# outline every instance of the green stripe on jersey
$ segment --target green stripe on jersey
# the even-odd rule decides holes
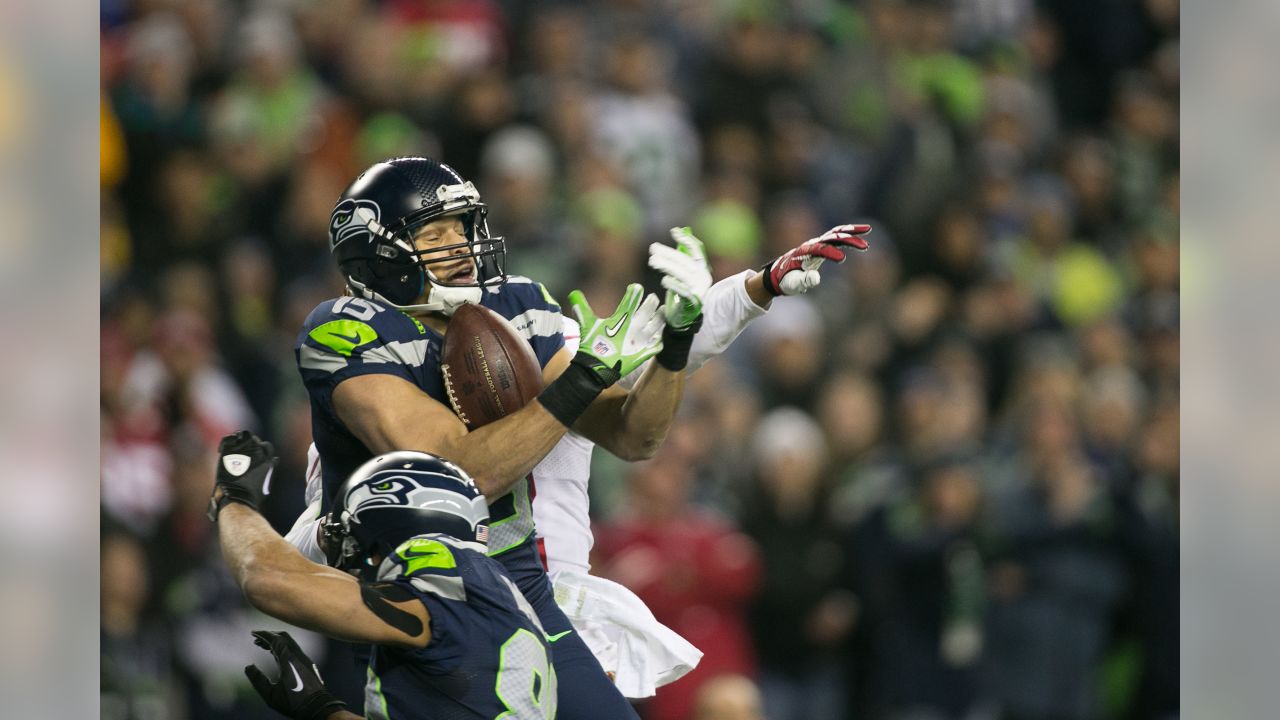
[[[558,308],[559,304],[544,285],[541,283],[537,283],[537,285],[541,291],[543,297],[549,304]]]

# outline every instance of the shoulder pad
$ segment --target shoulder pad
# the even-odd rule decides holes
[[[344,297],[322,303],[311,313],[304,325],[297,345],[311,345],[324,348],[340,355],[350,356],[353,350],[378,340],[383,344],[413,341],[427,335],[427,330],[418,320],[400,311],[373,300],[350,297]]]

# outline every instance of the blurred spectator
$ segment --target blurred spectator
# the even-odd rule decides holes
[[[765,415],[757,426],[752,444],[756,462],[756,488],[744,514],[743,529],[761,549],[764,582],[751,607],[752,632],[761,661],[761,684],[767,716],[773,720],[804,720],[808,718],[837,718],[845,715],[841,683],[840,649],[856,618],[856,605],[851,594],[841,587],[841,571],[846,565],[836,526],[830,516],[830,487],[824,476],[829,457],[819,424],[796,408],[780,408]]]
[[[978,666],[983,650],[982,614],[985,601],[982,561],[976,543],[981,493],[975,468],[960,459],[941,460],[923,473],[918,487],[903,489],[859,523],[850,537],[852,583],[861,601],[860,625],[865,637],[854,659],[857,680],[850,684],[859,715],[877,718],[961,719],[978,710]]]
[[[157,322],[153,350],[145,350],[135,355],[129,367],[121,393],[132,408],[153,407],[172,428],[190,427],[213,446],[225,434],[256,424],[241,390],[218,364],[213,345],[214,339],[209,323],[189,308],[168,313]]]
[[[708,681],[699,692],[695,701],[695,709],[689,720],[763,720],[767,717],[762,711],[760,692],[749,679],[740,675],[722,675]]]
[[[1141,419],[1145,416],[1147,403],[1146,392],[1135,372],[1127,367],[1114,367],[1096,371],[1085,379],[1081,395],[1081,415],[1085,432],[1086,446],[1092,461],[1104,469],[1115,482],[1127,485],[1132,482],[1133,472],[1131,454]]]
[[[1075,419],[1069,406],[1043,401],[1028,409],[1025,441],[1032,449],[1034,461],[1030,477],[992,497],[989,534],[991,614],[988,629],[989,691],[1006,716],[1016,718],[1093,718],[1103,711],[1096,671],[1107,649],[1112,620],[1133,580],[1126,567],[1118,536],[1121,527],[1114,493],[1107,487],[1108,479],[1084,458]]]
[[[505,77],[495,69],[478,69],[458,79],[448,103],[448,110],[437,122],[442,158],[466,178],[479,178],[481,174],[481,154],[487,142],[497,133],[516,119],[516,98]]]
[[[581,288],[591,306],[605,306],[619,298],[626,285],[639,280],[643,267],[642,212],[635,198],[628,193],[615,187],[603,187],[582,193],[579,197],[576,211],[578,223],[585,234],[577,258],[578,263],[577,274],[584,284]],[[566,293],[572,288],[551,286],[554,290]]]
[[[170,637],[166,627],[144,612],[151,598],[151,583],[143,546],[138,539],[124,532],[107,530],[101,540],[101,718],[115,720],[142,720],[146,718],[175,717],[182,713],[183,702],[176,683]]]
[[[553,145],[543,132],[533,127],[512,125],[493,136],[484,147],[481,157],[482,176],[479,186],[490,208],[488,220],[492,227],[501,229],[511,246],[510,271],[533,278],[566,294],[569,279],[565,276],[574,269],[560,251],[569,232],[565,208],[559,195],[558,177]]]
[[[646,233],[658,236],[671,226],[681,224],[688,216],[695,194],[699,162],[700,144],[680,100],[670,93],[668,75],[671,60],[665,48],[643,36],[629,35],[615,40],[608,52],[605,66],[611,89],[599,95],[594,104],[593,134],[596,151],[618,167],[629,189],[642,204]]]
[[[1019,243],[1010,261],[1013,272],[1025,288],[1042,303],[1047,314],[1046,320],[1074,326],[1087,322],[1115,309],[1122,298],[1124,289],[1120,275],[1111,262],[1096,250],[1071,239],[1070,221],[1063,198],[1051,195],[1040,195],[1033,199],[1026,238]]]
[[[1068,187],[1074,207],[1075,228],[1080,237],[1092,239],[1099,246],[1112,251],[1121,240],[1117,237],[1119,220],[1119,205],[1115,184],[1115,150],[1105,141],[1096,137],[1080,135],[1067,142],[1062,153],[1061,174]]]
[[[587,36],[587,28],[582,10],[568,4],[554,4],[539,7],[535,14],[528,19],[529,32],[522,36],[529,45],[522,50],[526,66],[517,82],[522,109],[536,116],[541,116],[548,111],[553,98],[552,89],[558,81],[585,78],[588,74],[592,47]]]
[[[749,326],[743,336],[743,341],[750,350],[763,403],[766,409],[791,404],[803,409],[813,408],[821,372],[824,368],[825,329],[818,311],[809,299],[802,297],[774,299],[770,312]]]
[[[325,93],[311,69],[303,62],[301,42],[289,17],[262,10],[246,19],[239,28],[237,71],[214,111],[212,125],[223,151],[223,157],[233,172],[249,185],[259,185],[284,169],[297,151],[314,140],[319,128],[319,109]]]
[[[754,264],[761,250],[762,231],[759,220],[751,205],[754,200],[754,187],[743,177],[726,175],[711,184],[708,200],[695,211],[691,223],[694,233],[704,242],[714,278],[726,277],[740,272],[743,267]]]
[[[686,458],[665,447],[654,459],[631,467],[626,511],[610,524],[596,528],[596,560],[592,563],[597,572],[632,589],[659,619],[705,653],[695,670],[666,688],[645,705],[645,720],[682,720],[690,715],[696,693],[706,681],[722,673],[756,674],[756,658],[747,625],[747,603],[759,587],[761,568],[756,545],[722,521],[690,506],[687,499],[692,478]]]
[[[1135,596],[1131,602],[1131,615],[1141,651],[1140,668],[1131,716],[1141,718],[1175,717],[1179,710],[1179,646],[1180,630],[1178,612],[1179,552],[1179,434],[1178,409],[1175,403],[1167,403],[1154,411],[1140,438],[1135,452],[1139,483],[1132,496],[1137,516],[1130,526],[1130,548],[1135,557]]]

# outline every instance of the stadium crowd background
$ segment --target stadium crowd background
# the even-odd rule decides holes
[[[511,0],[263,0],[105,0],[101,5],[102,718],[273,718],[240,672],[256,658],[247,631],[270,624],[247,607],[224,569],[205,511],[219,436],[246,426],[274,441],[281,455],[267,515],[282,530],[299,514],[310,411],[291,353],[297,330],[313,305],[342,291],[325,239],[329,213],[342,188],[365,166],[389,155],[429,154],[474,179],[490,206],[490,228],[508,238],[509,269],[542,280],[558,298],[581,286],[596,307],[612,306],[627,282],[646,276],[645,246],[685,223],[708,245],[717,278],[760,263],[840,222],[870,221],[872,249],[823,272],[823,285],[806,297],[781,299],[723,357],[692,376],[680,418],[655,460],[628,466],[599,451],[591,483],[597,539],[593,570],[633,587],[660,618],[707,653],[700,668],[641,707],[645,720],[726,719],[759,688],[768,720],[1000,718],[1035,720],[1175,717],[1178,707],[1179,213],[1177,0],[687,0],[536,3]],[[353,701],[360,689],[346,648],[304,635],[327,680]]]

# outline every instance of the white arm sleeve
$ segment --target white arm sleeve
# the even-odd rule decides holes
[[[317,530],[320,524],[320,501],[317,499],[304,510],[284,538],[295,547],[308,559],[319,564],[327,564],[324,554],[319,548],[317,538]]]
[[[768,310],[755,304],[747,294],[745,282],[756,271],[746,270],[738,274],[722,279],[711,286],[703,300],[703,324],[693,341],[687,365],[688,373],[694,372],[708,361],[724,352],[746,327],[749,322],[764,315]],[[629,389],[636,383],[650,360],[619,382],[623,387]]]
[[[299,517],[284,538],[309,559],[320,564],[326,564],[326,559],[319,547],[316,537],[320,519],[322,476],[319,456],[314,443],[309,447],[304,500],[309,505]]]

